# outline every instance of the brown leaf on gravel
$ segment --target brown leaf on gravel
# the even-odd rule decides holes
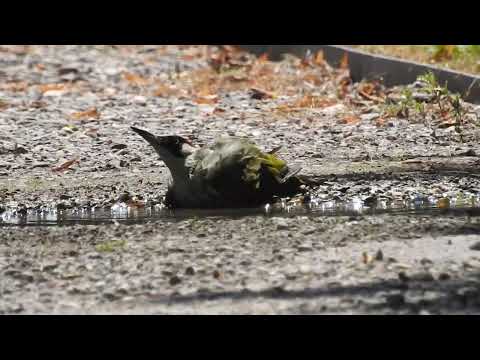
[[[338,94],[341,99],[345,98],[345,97],[350,91],[349,85],[351,84],[351,78],[349,74],[347,73],[341,76],[338,80],[339,87],[338,90]]]
[[[318,66],[322,66],[326,65],[326,62],[324,58],[324,54],[323,50],[319,50],[315,55],[314,60],[314,64]]]
[[[149,84],[149,81],[141,76],[139,75],[127,72],[123,72],[122,75],[123,79],[127,81],[129,83],[134,86],[144,86]]]
[[[234,75],[229,75],[223,78],[226,80],[234,82],[245,82],[250,80],[247,74],[232,74]]]
[[[1,110],[5,109],[9,107],[9,104],[8,103],[1,100],[0,101],[0,110]]]
[[[189,54],[185,54],[181,56],[181,60],[186,61],[191,61],[195,60],[198,56],[197,55]]]
[[[62,83],[54,83],[50,84],[46,84],[38,85],[38,90],[42,93],[44,93],[48,91],[59,91],[64,90],[66,89],[66,85]]]
[[[229,52],[225,48],[221,48],[217,53],[211,54],[208,60],[208,63],[213,70],[217,72],[220,72],[223,66],[226,65],[230,58],[230,56]]]
[[[327,99],[322,97],[309,95],[305,95],[305,96],[299,99],[292,104],[282,104],[277,107],[276,110],[282,112],[287,112],[298,111],[303,108],[325,108],[336,104],[338,102],[331,99]]]
[[[300,99],[295,102],[293,106],[295,107],[302,108],[323,108],[337,104],[336,103],[336,101],[331,99],[327,99],[322,97],[309,95],[306,95]]]
[[[195,97],[194,101],[198,104],[206,104],[211,105],[217,103],[218,99],[218,95],[210,95],[206,96],[199,96]]]
[[[310,73],[303,76],[303,80],[308,83],[312,84],[316,86],[320,86],[324,81],[318,74],[314,74]]]
[[[451,113],[448,109],[444,109],[440,111],[440,115],[444,120],[445,118],[447,122],[449,118],[451,114]]]
[[[340,123],[353,125],[354,124],[358,123],[360,120],[360,118],[358,116],[354,115],[348,115],[344,117],[340,120]]]
[[[71,167],[71,166],[80,161],[77,159],[74,159],[70,160],[57,167],[52,169],[52,171],[57,172],[61,172],[65,171]]]
[[[153,95],[159,97],[169,97],[175,95],[177,92],[177,90],[167,85],[163,84],[158,84],[157,87],[154,92]]]
[[[377,96],[371,95],[368,94],[360,90],[357,92],[364,98],[368,100],[373,101],[377,103],[383,103],[386,101],[382,98]]]
[[[87,110],[79,112],[76,112],[70,115],[71,118],[77,120],[87,119],[91,118],[98,119],[100,116],[100,114],[96,108],[92,108]]]
[[[368,100],[380,103],[384,103],[385,101],[385,94],[381,93],[379,89],[379,84],[375,82],[367,82],[360,84],[358,88],[358,94],[364,98]]]
[[[319,50],[314,54],[307,52],[303,58],[300,63],[300,67],[302,68],[313,67],[317,66],[318,67],[323,67],[327,64],[324,58],[324,54],[323,50]]]
[[[345,52],[343,55],[339,64],[339,68],[343,70],[345,70],[349,69],[349,62],[348,53]]]
[[[28,87],[29,86],[27,82],[23,81],[16,81],[12,82],[9,82],[1,84],[0,85],[0,90],[15,92],[20,92],[25,91]]]
[[[216,87],[216,83],[211,81],[209,78],[207,78],[195,88],[193,90],[193,95],[194,101],[198,104],[215,104],[218,100],[217,90]]]
[[[304,55],[299,64],[300,68],[304,68],[303,69],[313,66],[312,61],[313,63],[312,57],[313,57],[311,52],[308,50]]]
[[[364,94],[369,95],[373,95],[375,91],[376,87],[376,84],[370,82],[366,82],[366,83],[359,84],[359,92],[361,92]]]
[[[379,118],[377,118],[375,122],[376,126],[381,127],[385,125],[386,123],[386,119],[381,117]]]
[[[275,97],[273,93],[267,91],[259,88],[251,88],[250,90],[250,94],[252,99],[260,100],[267,99],[267,98],[271,99]]]
[[[439,124],[438,127],[441,128],[448,128],[457,125],[457,121],[453,118],[449,118],[451,119],[447,119]]]

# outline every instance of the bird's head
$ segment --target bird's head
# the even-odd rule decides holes
[[[147,131],[133,127],[130,128],[143,138],[151,145],[152,145],[162,160],[166,162],[177,161],[184,161],[186,157],[193,152],[194,148],[191,142],[187,139],[183,137],[175,135],[163,136],[156,136]]]

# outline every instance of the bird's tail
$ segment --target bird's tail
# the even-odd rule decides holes
[[[287,170],[287,172],[277,177],[277,180],[281,183],[283,184],[284,183],[294,176],[295,176],[303,169],[300,167],[290,168],[290,166]]]

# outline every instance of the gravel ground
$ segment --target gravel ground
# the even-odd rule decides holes
[[[160,203],[168,182],[168,172],[143,140],[128,129],[133,124],[159,134],[184,134],[200,145],[222,134],[249,136],[266,150],[282,145],[280,155],[290,163],[303,166],[302,174],[317,180],[312,192],[317,203],[360,201],[363,205],[403,203],[476,205],[480,194],[478,108],[467,103],[461,139],[450,120],[433,111],[424,118],[386,115],[378,94],[394,100],[403,89],[382,89],[365,93],[368,84],[350,84],[342,69],[334,70],[323,64],[320,57],[302,60],[289,57],[277,63],[239,53],[198,46],[2,46],[0,56],[0,216],[43,210],[113,206],[122,200],[137,208]],[[478,271],[480,267],[479,223],[475,213],[388,214],[327,217],[294,213],[282,215],[219,216],[158,219],[144,224],[128,225],[122,223],[66,226],[0,226],[0,313],[166,313],[255,314],[385,313],[398,314],[477,313],[480,306]]]

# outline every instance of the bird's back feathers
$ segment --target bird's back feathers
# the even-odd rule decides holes
[[[215,206],[255,206],[272,200],[273,196],[290,196],[297,192],[301,182],[293,177],[300,169],[290,171],[285,161],[270,153],[264,153],[253,143],[247,139],[229,137],[231,138],[220,138],[211,145],[199,149],[193,156],[193,166],[191,170],[191,177],[192,183],[204,183],[208,189],[203,190],[212,194],[216,194]]]

